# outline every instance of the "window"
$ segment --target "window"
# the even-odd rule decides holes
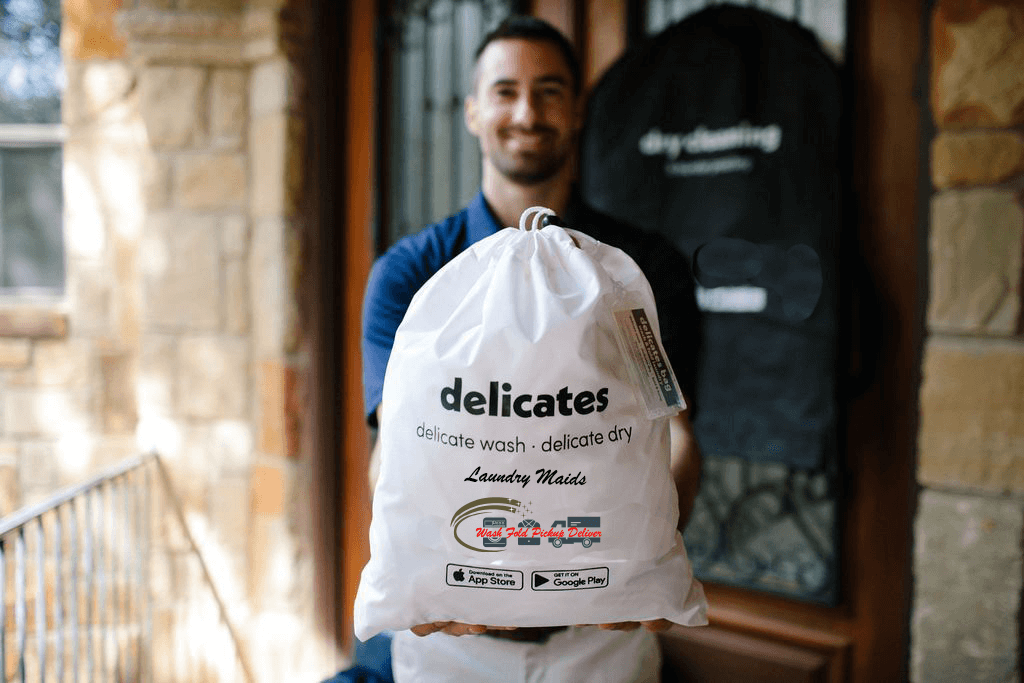
[[[483,36],[509,14],[521,9],[513,0],[409,0],[392,2],[390,10],[382,19],[381,53],[384,76],[380,97],[385,112],[380,131],[381,186],[380,211],[382,229],[376,240],[381,251],[402,237],[457,211],[475,196],[480,184],[481,162],[477,140],[464,128],[462,101],[471,88],[474,53]]]
[[[62,218],[62,154],[61,95],[64,80],[59,42],[61,15],[61,0],[1,0],[0,26],[3,36],[0,46],[0,294],[61,293],[65,277]]]

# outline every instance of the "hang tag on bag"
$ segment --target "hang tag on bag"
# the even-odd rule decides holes
[[[647,417],[652,420],[677,414],[686,407],[679,385],[656,330],[646,309],[639,302],[622,303],[613,310],[616,336],[638,398],[645,405]]]
[[[539,225],[547,209],[524,212],[520,230],[509,228],[476,243],[439,270],[414,296],[397,333],[384,381],[380,436],[381,463],[370,528],[370,560],[363,570],[354,609],[355,635],[363,641],[384,629],[398,630],[438,620],[519,628],[665,619],[684,625],[705,624],[707,605],[700,582],[695,579],[678,529],[678,497],[670,471],[669,419],[650,419],[629,363],[658,378],[671,371],[659,344],[654,354],[646,340],[659,329],[653,293],[640,268],[623,252],[574,230]],[[639,361],[625,361],[619,334],[634,334]],[[619,332],[614,313],[625,301],[631,314]]]

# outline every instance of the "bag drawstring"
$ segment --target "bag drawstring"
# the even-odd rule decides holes
[[[553,225],[564,228],[566,227],[564,222],[554,211],[549,208],[540,206],[535,206],[527,209],[521,214],[519,225],[519,229],[524,231],[535,230],[539,230],[549,225]],[[573,235],[568,234],[574,246],[580,248],[579,242]],[[528,229],[527,222],[531,214],[533,218],[532,223]]]
[[[524,231],[541,229],[546,223],[540,223],[546,216],[555,216],[555,212],[548,208],[540,206],[535,206],[527,209],[521,214],[519,225],[519,229]],[[532,214],[533,218],[531,227],[527,228],[527,221]]]

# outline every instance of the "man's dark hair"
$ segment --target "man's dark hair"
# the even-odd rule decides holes
[[[573,80],[572,87],[574,94],[580,94],[582,77],[580,64],[572,46],[566,37],[557,29],[546,21],[535,17],[522,15],[513,15],[508,17],[484,37],[475,53],[475,62],[479,61],[480,56],[489,44],[497,40],[517,38],[536,41],[542,41],[550,43],[557,47],[570,71]]]

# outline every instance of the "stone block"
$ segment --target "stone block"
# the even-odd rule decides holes
[[[0,465],[15,465],[19,462],[17,441],[0,441]]]
[[[26,367],[30,361],[32,348],[31,344],[28,340],[20,339],[0,339],[0,369],[18,369]]]
[[[212,217],[173,213],[161,213],[150,216],[141,246],[140,265],[143,281],[145,319],[151,327],[176,330],[214,330],[219,326],[221,302],[219,241],[216,228],[216,219]]]
[[[138,419],[135,390],[136,371],[134,354],[122,351],[102,354],[99,360],[100,365],[101,411],[103,429],[105,433],[133,433]]]
[[[292,607],[291,598],[294,585],[294,546],[292,537],[288,530],[288,521],[284,516],[254,515],[251,521],[251,534],[249,538],[249,598],[255,610],[262,610],[275,607],[286,608]]]
[[[131,95],[135,84],[135,74],[127,61],[118,59],[81,61],[70,59],[65,62],[66,84],[62,99],[62,118],[64,123],[70,126],[122,124],[134,117],[134,109]]]
[[[220,572],[236,576],[244,573],[247,561],[246,554],[250,529],[249,501],[251,485],[247,476],[227,476],[219,478],[216,482],[210,504],[210,521],[219,547],[224,549],[222,560],[224,564],[229,564]],[[232,597],[239,596],[245,593],[232,581],[230,590]]]
[[[284,246],[285,223],[277,217],[255,221],[253,226],[252,253],[250,264],[250,284],[251,300],[260,303],[251,310],[256,354],[261,357],[276,357],[284,353],[285,324],[289,295],[285,273]]]
[[[929,241],[931,264],[930,298],[928,305],[928,322],[932,330],[1010,335],[1016,332],[1021,312],[1021,266],[1024,249],[1024,213],[1013,192],[982,188],[962,191],[947,191],[933,197],[931,205],[931,227]]]
[[[290,67],[289,63],[283,57],[262,62],[254,66],[251,72],[251,92],[250,111],[253,119],[268,114],[281,113],[287,111],[289,105]]]
[[[210,209],[239,208],[243,207],[246,194],[246,182],[245,159],[244,155],[229,153],[199,153],[181,156],[176,161],[174,171],[174,183],[177,205],[192,209]]]
[[[62,52],[75,59],[109,59],[123,56],[126,48],[126,40],[116,27],[115,14],[120,6],[120,2],[85,0],[64,0],[61,33]]]
[[[136,389],[137,410],[141,418],[164,418],[173,415],[177,370],[177,339],[171,336],[147,335],[142,339]]]
[[[182,338],[178,348],[178,365],[181,390],[177,398],[179,410],[188,417],[209,418],[234,418],[248,416],[250,375],[248,341],[242,338],[212,337],[203,336]]]
[[[931,162],[933,184],[939,189],[976,185],[991,185],[1005,182],[1024,172],[1024,136],[1014,131],[973,131],[961,133],[941,133],[933,140]]]
[[[211,443],[214,449],[220,475],[225,476],[234,476],[243,472],[247,473],[254,454],[254,443],[253,428],[250,420],[239,419],[235,420],[218,420],[211,425]]]
[[[288,117],[283,113],[263,115],[253,120],[250,129],[249,147],[251,154],[250,175],[252,191],[250,195],[251,214],[256,218],[285,215],[285,173],[287,159]]]
[[[10,386],[26,386],[80,388],[87,386],[94,378],[93,350],[92,343],[85,339],[71,339],[69,340],[42,340],[35,343],[32,366],[24,370],[11,374],[8,381]]]
[[[50,494],[60,485],[59,469],[55,450],[52,443],[45,442],[30,441],[20,444],[19,489],[26,495]]]
[[[69,434],[87,433],[93,425],[88,408],[88,391],[83,389],[71,390],[52,388],[37,389],[13,387],[7,389],[3,395],[3,426],[7,437],[32,437],[36,436],[59,437]]]
[[[211,77],[210,94],[210,121],[212,141],[217,146],[239,148],[243,141],[248,112],[246,88],[247,84],[246,71],[238,68],[223,68],[214,70]]]
[[[939,3],[932,17],[932,90],[931,101],[934,119],[940,128],[960,128],[978,126],[1008,127],[1024,123],[1024,34],[1024,6],[992,0],[947,0]]]
[[[70,308],[74,313],[74,322],[76,333],[86,335],[102,335],[110,333],[113,305],[112,280],[110,269],[98,261],[76,259],[70,263],[68,271],[68,296],[71,302]]]
[[[259,451],[265,454],[284,455],[285,449],[285,371],[283,363],[279,361],[262,361],[259,368],[260,402],[259,431]]]
[[[140,78],[140,105],[149,141],[154,148],[172,147],[179,148],[191,146],[202,141],[206,135],[205,99],[205,74],[202,68],[183,66],[150,66],[142,70]]]
[[[101,185],[95,170],[95,159],[92,145],[79,140],[71,139],[65,144],[63,152],[63,187],[65,198],[65,246],[69,257],[93,260],[99,260],[104,256],[107,242],[107,222]]]
[[[1024,512],[1018,501],[981,498],[926,490],[920,495],[915,528],[914,572],[915,590],[912,618],[911,681],[923,683],[963,683],[1013,680],[1020,657],[1019,609],[1022,584],[1022,558],[1021,541]]]
[[[19,509],[21,502],[19,477],[17,466],[10,464],[0,465],[0,518],[4,517]]]
[[[183,507],[187,521],[193,517],[206,518],[209,513],[208,506],[212,483],[215,479],[218,467],[213,455],[209,439],[209,429],[204,426],[193,426],[184,423],[181,427],[182,439],[181,447],[176,454],[166,456],[164,460],[172,481],[173,491]]]
[[[68,317],[66,313],[48,309],[24,308],[11,308],[0,312],[0,338],[61,339],[67,337],[68,323]]]
[[[1024,493],[1024,420],[1019,419],[1024,413],[1024,344],[1006,341],[941,339],[933,336],[926,346],[923,367],[923,380],[920,396],[920,416],[918,479],[927,486],[981,490],[993,493]]]
[[[146,160],[144,166],[144,196],[147,208],[151,211],[169,208],[172,204],[173,186],[173,172],[174,168],[173,159],[170,155],[162,154],[152,154]]]
[[[257,465],[252,467],[250,479],[250,508],[253,515],[278,517],[284,513],[287,495],[285,474],[281,467],[265,465]]]
[[[67,479],[69,484],[79,482],[89,474],[103,468],[114,466],[140,454],[140,450],[134,432],[126,431],[117,434],[85,435],[81,438],[60,440],[57,445],[59,456],[65,464],[62,468],[62,475]],[[77,459],[81,463],[79,467],[67,467]]]
[[[249,329],[249,311],[250,305],[248,283],[249,276],[247,262],[239,259],[229,259],[224,262],[225,307],[224,318],[226,331],[231,334],[247,334]]]
[[[222,252],[225,257],[244,257],[249,252],[249,233],[248,224],[245,216],[240,214],[233,214],[222,217],[220,222],[221,234],[221,244]]]

